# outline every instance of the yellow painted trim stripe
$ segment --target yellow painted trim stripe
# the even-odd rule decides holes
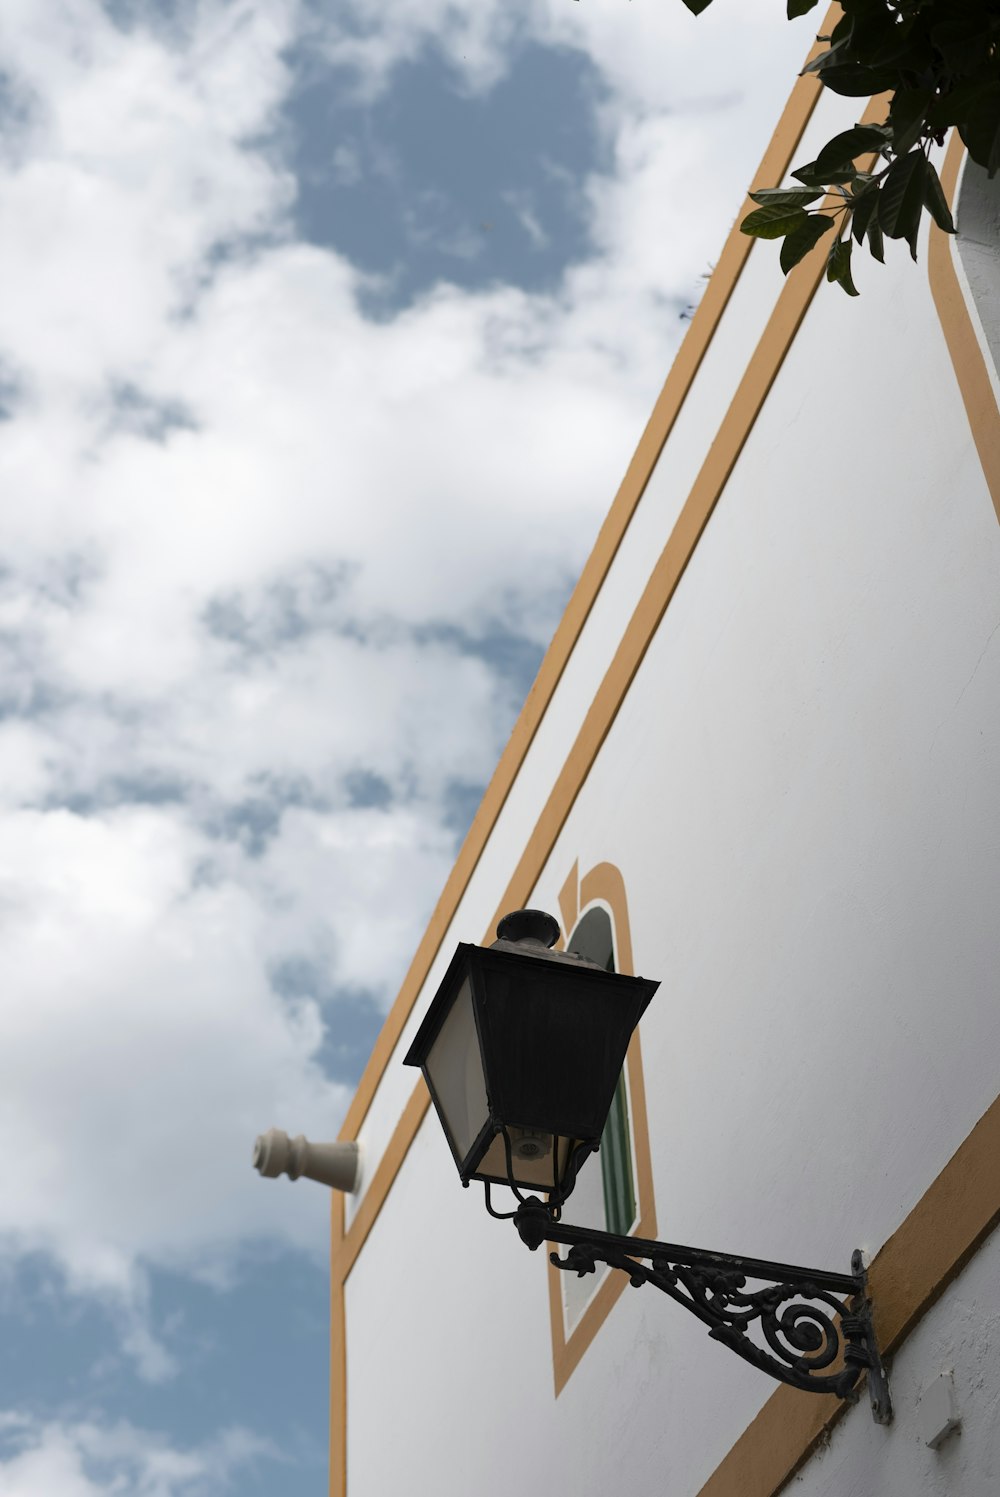
[[[1000,514],[1000,412],[955,266],[952,237],[932,224],[928,257],[929,276],[932,293],[969,420],[971,431],[998,518]],[[942,172],[942,184],[947,200],[952,204],[965,149],[956,131],[950,141]]]
[[[999,1097],[873,1262],[870,1275],[880,1340],[886,1354],[897,1348],[1000,1221],[1000,1184],[994,1164],[1000,1152],[1000,1101]],[[793,1389],[779,1388],[702,1488],[697,1497],[775,1497],[844,1413],[844,1405],[833,1399],[799,1397]],[[341,1240],[336,1223],[343,1202],[335,1204],[332,1260],[331,1497],[346,1497],[346,1349],[344,1339],[344,1283],[375,1220],[430,1102],[421,1082],[410,1098],[363,1205],[348,1236]],[[945,237],[943,254],[933,229],[929,267],[931,286],[984,471],[1000,518],[1000,417]],[[766,381],[755,401],[746,374],[727,417],[728,423],[738,403],[750,419],[737,448],[741,448],[823,272],[804,279],[805,264],[790,277],[752,361],[751,369],[779,331],[784,345],[769,377],[766,357],[756,376]],[[667,570],[659,579],[669,587],[661,606],[645,592],[622,643],[626,666],[637,645],[628,635],[640,618],[646,619],[649,635],[655,629],[719,494],[703,514],[692,502],[714,458],[711,453],[658,566],[673,552],[675,577]],[[525,854],[500,909],[529,894],[545,861],[536,862],[540,849],[553,842],[554,794],[533,835],[535,872],[530,875]],[[962,152],[952,143],[942,177],[948,198],[953,196]],[[610,724],[610,719],[596,744],[587,743],[586,772]],[[722,486],[739,451],[722,465]],[[788,304],[793,290],[800,287],[798,309]],[[674,545],[679,532],[687,534],[688,548]],[[644,643],[627,678],[629,682],[645,649]],[[558,826],[571,808],[574,790]]]
[[[998,1098],[870,1265],[869,1280],[880,1346],[886,1356],[898,1348],[1000,1221],[1000,1177],[995,1166],[1000,1153],[1000,1102]],[[834,1397],[800,1396],[797,1390],[780,1386],[702,1488],[697,1497],[775,1497],[844,1414],[848,1407]]]
[[[789,275],[672,532],[655,565],[614,656],[490,924],[492,929],[505,911],[521,906],[530,896],[598,754],[748,438],[825,271],[825,255],[816,254],[803,261]],[[865,124],[885,113],[885,99],[872,100],[861,119]]]
[[[1000,1102],[998,1098],[910,1214],[880,1251],[869,1270],[879,1341],[886,1355],[898,1347],[1000,1221],[1000,1182],[995,1165],[1000,1152]],[[835,1399],[797,1399],[793,1390],[781,1388],[774,1394],[699,1493],[697,1497],[776,1497],[846,1410]],[[952,238],[932,224],[928,257],[929,283],[994,508],[1000,520],[1000,412],[956,270]],[[955,192],[965,149],[956,131],[950,142],[942,172],[942,185],[949,204],[955,207]]]

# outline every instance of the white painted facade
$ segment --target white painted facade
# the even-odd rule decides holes
[[[928,276],[926,243],[916,269],[898,245],[885,268],[863,265],[860,304],[823,285],[810,302],[705,527],[524,903],[555,912],[570,870],[615,864],[625,883],[635,972],[662,981],[640,1027],[658,1237],[845,1271],[857,1246],[873,1258],[913,1211],[1000,1092],[1000,523]],[[697,1497],[778,1386],[709,1338],[700,1323],[650,1287],[621,1295],[556,1396],[546,1260],[485,1212],[479,1186],[463,1192],[434,1111],[427,1112],[341,1285],[346,1343],[346,1428],[334,1431],[335,1465],[345,1433],[348,1497],[420,1492],[445,1497],[631,1492]],[[459,941],[482,941],[576,740],[761,341],[783,285],[774,246],[753,249],[372,1097],[358,1134],[365,1150],[365,1186],[345,1207],[348,1235],[413,1091],[415,1074],[399,1063]],[[1000,1243],[989,1237],[897,1349],[892,1372],[895,1424],[879,1429],[862,1401],[791,1479],[805,1496],[982,1497],[1000,1489]],[[971,260],[959,260],[960,281],[990,378],[1000,307],[996,271],[979,229]],[[941,1372],[952,1371],[960,1430],[931,1450],[922,1436],[921,1398]],[[795,159],[842,127],[845,100],[821,100]]]

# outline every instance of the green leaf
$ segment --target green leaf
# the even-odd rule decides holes
[[[885,236],[894,239],[905,239],[910,242],[912,254],[914,239],[919,227],[924,200],[927,161],[922,151],[917,149],[894,160],[884,180],[879,197],[878,223]]]
[[[683,2],[691,12],[697,15],[703,12],[711,2],[711,0],[683,0]]]
[[[792,171],[791,175],[809,187],[848,184],[854,180],[856,173],[852,166],[841,171],[835,171],[818,174],[816,161]]]
[[[851,260],[853,245],[849,240],[838,240],[832,247],[828,258],[826,276],[828,282],[838,282],[849,296],[855,296],[859,294],[853,282],[851,271]]]
[[[742,232],[754,237],[766,239],[778,239],[799,228],[808,216],[802,207],[786,207],[779,205],[771,205],[758,208],[744,218],[740,226]]]
[[[909,72],[919,72],[924,64],[924,56],[930,45],[921,35],[914,39],[912,34],[919,21],[919,17],[913,14],[900,18],[898,11],[888,29],[883,31],[882,35],[864,48],[866,61],[870,66],[897,65]],[[891,14],[883,9],[883,15]]]
[[[807,206],[823,196],[822,189],[802,188],[772,189],[760,189],[749,193],[751,200],[763,206],[774,205],[788,207]]]
[[[884,244],[882,231],[878,223],[877,218],[873,218],[868,228],[868,240],[870,253],[878,262],[884,264]]]
[[[825,52],[819,54],[806,63],[801,72],[802,74],[819,73],[834,60],[839,58],[846,47],[848,36],[840,30],[847,18],[838,25],[830,37],[817,39],[830,41],[830,45]]]
[[[870,68],[860,63],[846,62],[833,62],[819,70],[821,83],[839,95],[851,97],[867,97],[879,94],[894,87],[898,76],[893,70]]]
[[[963,14],[953,14],[931,26],[930,37],[934,45],[942,55],[950,73],[954,75],[968,74],[988,60],[991,54],[991,34],[995,29],[982,13],[985,7],[977,6]]]
[[[913,70],[915,48],[928,52],[929,46],[922,30],[914,39],[911,34],[913,27],[913,17],[908,27],[900,18],[900,10],[907,6],[890,5],[881,0],[881,4],[868,10],[864,15],[856,14],[851,31],[851,48],[854,58],[868,67],[882,68],[889,66]]]
[[[833,220],[825,215],[817,213],[806,216],[805,224],[785,238],[780,251],[780,266],[785,275],[808,254],[823,236],[827,232],[833,228]]]
[[[986,169],[991,178],[1000,166],[1000,86],[996,86],[982,94],[972,108],[966,121],[958,121],[960,134],[974,160]]]
[[[790,20],[794,19],[811,11],[818,4],[818,0],[787,0],[787,18]]]
[[[906,236],[906,241],[909,247],[912,260],[917,263],[918,257],[917,249],[919,234],[919,224],[913,228],[910,234]]]
[[[930,213],[936,224],[947,233],[955,234],[956,229],[938,174],[933,164],[928,160],[924,191],[924,205]]]
[[[907,154],[921,137],[926,121],[927,112],[934,97],[933,89],[899,89],[893,97],[889,118],[893,150],[898,157]]]
[[[820,151],[815,164],[816,174],[821,175],[829,171],[837,172],[846,168],[859,156],[879,151],[887,142],[890,133],[886,127],[858,125],[833,137]]]
[[[992,69],[983,69],[975,76],[945,91],[935,99],[929,111],[929,120],[936,126],[958,125],[969,119],[980,102],[986,100],[997,91],[997,83]]]
[[[853,208],[851,232],[856,242],[861,243],[868,228],[878,204],[878,184],[867,185],[863,192],[855,194],[853,201]]]
[[[851,39],[853,49],[857,54],[866,56],[891,37],[896,28],[896,16],[882,0],[883,4],[864,7],[848,5],[846,12],[852,16]]]

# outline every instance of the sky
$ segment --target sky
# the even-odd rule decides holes
[[[262,1181],[249,1165],[254,1135],[273,1125],[332,1140],[393,998],[811,40],[815,17],[787,24],[781,0],[719,0],[697,19],[677,0],[127,0],[3,0],[0,10],[0,966],[0,1497],[311,1497],[327,1490],[327,1194],[316,1184]]]

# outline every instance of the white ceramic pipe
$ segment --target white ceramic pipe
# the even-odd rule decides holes
[[[313,1144],[301,1135],[291,1139],[284,1131],[272,1128],[256,1139],[253,1155],[253,1165],[261,1175],[272,1179],[286,1173],[292,1181],[304,1176],[346,1193],[356,1193],[361,1183],[361,1148],[357,1142]]]

